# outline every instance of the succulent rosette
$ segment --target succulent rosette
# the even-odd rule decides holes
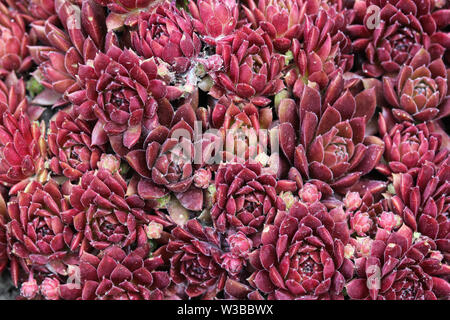
[[[184,228],[176,227],[172,232],[172,238],[165,248],[170,259],[170,275],[173,283],[181,287],[181,291],[180,295],[186,295],[190,298],[197,297],[201,297],[204,299],[212,299],[223,289],[227,276],[227,272],[222,267],[222,259],[221,240],[219,234],[211,228],[204,227],[196,220],[189,220]]]
[[[403,1],[393,0],[372,0],[368,1],[355,1],[354,14],[360,21],[346,27],[353,39],[353,50],[365,52],[365,58],[361,68],[364,73],[372,77],[378,77],[385,74],[397,73],[402,65],[408,63],[423,46],[429,51],[433,59],[441,58],[449,44],[449,34],[439,30],[449,24],[448,15],[444,12],[435,11],[431,12],[434,8],[434,1],[428,0],[424,1],[414,0]],[[373,4],[379,7],[379,17],[375,9],[370,9]]]
[[[189,10],[193,18],[193,24],[196,31],[202,36],[202,40],[211,45],[216,45],[217,42],[232,36],[239,19],[239,7],[236,0],[200,0],[198,1],[189,1]]]
[[[8,112],[3,114],[2,124],[0,127],[1,138],[0,145],[0,180],[3,185],[11,187],[10,194],[24,188],[29,183],[28,178],[35,177],[39,180],[45,181],[47,175],[47,171],[45,167],[45,162],[47,158],[47,145],[45,139],[45,124],[36,122],[32,123],[26,115],[21,113],[18,119]]]
[[[136,195],[127,195],[127,183],[120,173],[120,161],[114,156],[104,154],[98,166],[98,170],[84,173],[78,185],[73,185],[66,193],[72,207],[61,214],[65,223],[72,225],[78,234],[83,250],[89,252],[89,248],[101,250],[114,246],[120,248],[125,248],[136,244],[143,247],[147,242],[146,225],[153,221],[162,225],[169,224],[156,216],[151,217],[145,210],[145,202]]]
[[[285,52],[291,48],[292,39],[301,37],[302,31],[302,24],[305,14],[306,4],[300,0],[263,0],[257,1],[249,0],[247,6],[242,7],[249,22],[256,28],[260,26],[264,31],[268,33],[273,40],[273,44],[276,50],[281,52]]]
[[[157,119],[157,110],[160,105],[162,109],[169,104],[167,98],[173,99],[179,96],[177,88],[166,86],[164,82],[157,78],[157,65],[153,59],[144,60],[134,52],[128,49],[122,50],[114,45],[105,53],[97,52],[92,64],[87,64],[79,66],[79,75],[82,85],[81,89],[69,95],[70,101],[76,105],[76,110],[84,120],[97,120],[100,127],[92,138],[95,140],[100,137],[103,131],[108,135],[109,141],[115,152],[122,156],[126,154],[128,150],[138,145],[142,137],[154,124]]]
[[[80,270],[80,274],[82,290],[82,300],[162,300],[164,297],[164,289],[169,285],[171,281],[167,272],[157,270],[163,265],[163,260],[159,257],[148,258],[149,250],[148,246],[142,246],[132,250],[125,250],[114,246],[107,249],[101,257],[85,252],[81,257]]]
[[[372,170],[382,157],[384,146],[382,140],[375,136],[365,136],[366,124],[373,114],[376,102],[375,92],[374,88],[366,89],[354,96],[349,89],[344,90],[344,78],[339,74],[330,84],[324,95],[323,102],[319,91],[307,85],[303,86],[298,112],[294,103],[286,104],[286,107],[279,111],[280,122],[279,131],[281,148],[289,161],[304,177],[315,179],[328,183],[335,190],[350,187],[358,181],[361,176],[366,174]],[[296,134],[300,132],[298,140]]]
[[[314,6],[310,7],[308,11],[312,11],[305,19],[302,29],[302,38],[294,37],[290,51],[294,63],[285,76],[286,83],[292,88],[294,95],[299,96],[298,90],[302,83],[314,82],[318,84],[321,89],[325,89],[328,84],[338,73],[347,72],[352,68],[354,59],[352,53],[351,41],[342,31],[344,27],[348,22],[348,19],[343,12],[338,11],[336,5],[328,5],[322,2],[320,6],[313,10]]]
[[[131,40],[133,49],[142,56],[146,58],[154,57],[159,58],[168,64],[169,69],[177,73],[185,73],[191,66],[194,59],[199,55],[201,48],[201,42],[199,37],[194,31],[193,25],[191,19],[184,10],[178,10],[174,4],[170,4],[166,2],[157,6],[154,11],[140,13],[138,24],[138,31],[131,33]]]
[[[83,1],[79,4],[68,1],[55,0],[55,15],[51,15],[47,19],[36,22],[32,25],[33,31],[37,38],[41,40],[41,44],[29,47],[33,61],[39,65],[38,71],[35,75],[45,87],[65,96],[79,89],[80,85],[78,81],[79,66],[94,58],[99,50],[107,49],[117,40],[110,35],[106,36],[105,18],[101,7],[92,1]],[[55,103],[49,97],[49,104]]]
[[[450,112],[450,101],[446,99],[448,86],[447,79],[447,71],[444,62],[440,58],[432,61],[429,53],[422,47],[414,56],[408,65],[402,66],[396,78],[383,77],[383,91],[385,99],[392,108],[393,117],[398,121],[410,121],[421,122],[447,116]]]
[[[284,57],[274,51],[273,43],[268,34],[260,28],[254,30],[246,26],[237,30],[230,39],[221,41],[217,44],[216,53],[223,59],[223,69],[211,74],[216,82],[209,92],[214,98],[219,98],[225,94],[231,99],[236,102],[250,102],[259,107],[263,107],[269,104],[271,100],[269,98],[282,90],[285,87],[281,78],[281,72],[285,64]]]
[[[26,24],[22,16],[18,12],[10,10],[9,8],[2,3],[0,3],[0,76],[6,76],[9,72],[14,71],[20,73],[27,71],[33,66],[33,61],[31,57],[27,46],[33,44],[33,39],[26,33]]]
[[[416,172],[393,174],[393,191],[389,196],[391,203],[392,211],[401,217],[406,225],[414,231],[436,241],[436,245],[444,252],[448,252],[448,239],[450,223],[448,219],[449,205],[448,206],[449,198],[450,181],[449,174],[450,163],[448,158],[439,168],[429,162],[424,163]]]
[[[268,138],[260,133],[260,129],[267,129],[271,126],[273,117],[271,108],[257,108],[254,104],[250,103],[243,105],[237,105],[228,98],[224,96],[217,101],[211,113],[211,122],[214,128],[218,129],[220,133],[225,153],[223,158],[231,160],[238,156],[243,160],[254,159],[259,155],[263,154],[268,144]]]
[[[194,138],[194,128],[196,116],[194,111],[190,104],[183,104],[175,113],[171,109],[171,115],[166,114],[167,126],[159,125],[149,132],[144,142],[144,149],[131,150],[125,157],[130,165],[141,177],[138,187],[138,193],[144,200],[155,200],[166,196],[169,192],[173,192],[184,207],[194,211],[201,211],[203,203],[203,193],[202,189],[211,182],[207,181],[201,182],[200,188],[196,187],[195,178],[200,178],[196,173],[211,157],[210,147],[215,145],[215,135],[205,135],[198,142]]]
[[[279,211],[273,224],[266,225],[261,235],[261,247],[250,254],[249,261],[255,269],[249,279],[250,284],[271,299],[342,299],[344,286],[347,280],[353,277],[353,265],[351,261],[344,257],[344,247],[349,240],[349,232],[346,220],[342,221],[338,219],[334,220],[332,213],[327,211],[326,207],[319,203],[309,206],[297,201],[288,212]]]
[[[270,170],[265,170],[259,162],[247,162],[243,164],[237,163],[225,164],[219,168],[215,178],[216,197],[216,201],[211,211],[211,215],[215,228],[220,232],[224,233],[229,229],[235,229],[242,232],[247,235],[252,235],[262,230],[265,224],[272,223],[278,210],[285,210],[285,204],[277,194],[276,187],[277,186],[276,175]]]
[[[78,180],[86,171],[97,169],[97,164],[102,156],[104,149],[102,144],[106,139],[92,141],[93,127],[92,122],[85,121],[75,116],[73,108],[65,112],[61,111],[56,116],[55,120],[50,122],[50,130],[48,134],[48,146],[50,154],[49,166],[53,173],[66,177],[71,180]],[[105,133],[103,138],[107,138]]]
[[[377,170],[386,175],[393,173],[405,173],[411,170],[415,170],[427,161],[434,163],[438,166],[448,158],[449,149],[442,146],[442,135],[434,132],[429,122],[416,125],[409,122],[403,122],[395,125],[388,130],[386,120],[380,113],[379,120],[379,126],[380,134],[383,138],[385,145],[385,150],[384,157],[385,163],[381,163],[376,166]]]
[[[435,300],[439,298],[447,298],[450,294],[450,284],[445,279],[450,271],[447,264],[443,264],[443,254],[439,252],[433,240],[421,237],[417,238],[409,227],[405,226],[396,232],[392,233],[381,230],[377,234],[375,240],[371,243],[370,254],[366,257],[357,258],[355,262],[357,276],[346,285],[346,291],[350,298],[355,299],[390,300]]]
[[[8,251],[11,261],[11,270],[13,282],[17,286],[20,275],[20,269],[28,273],[33,269],[38,272],[46,273],[67,274],[67,267],[76,263],[77,255],[75,251],[80,243],[80,238],[76,234],[71,226],[64,224],[61,213],[71,208],[69,202],[64,196],[59,185],[53,179],[45,183],[34,181],[30,182],[25,189],[9,200],[8,205],[8,221],[7,225]]]
[[[55,1],[49,0],[29,0],[27,4],[27,7],[28,11],[33,18],[41,20],[47,19],[49,17],[55,14]],[[71,1],[71,2],[75,2],[76,0],[75,1]],[[12,2],[11,0],[8,2]],[[18,2],[20,1],[16,1],[16,3]],[[24,11],[23,9],[20,11]]]
[[[70,287],[71,285],[64,284],[62,285],[60,281],[57,277],[53,276],[49,276],[47,277],[39,283],[34,277],[34,276],[31,272],[28,281],[22,283],[20,290],[20,295],[17,299],[36,300],[58,300],[62,299],[67,298],[67,300],[76,300],[80,294],[80,290],[74,287]],[[66,294],[69,293],[69,296]]]

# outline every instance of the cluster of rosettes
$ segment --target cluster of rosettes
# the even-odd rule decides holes
[[[450,113],[450,10],[445,1],[425,0],[199,0],[179,1],[157,0],[0,0],[0,272],[9,272],[20,299],[87,300],[226,299],[275,300],[335,299],[408,300],[450,299],[450,138],[444,120]]]

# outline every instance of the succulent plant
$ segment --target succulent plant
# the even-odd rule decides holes
[[[33,39],[26,33],[26,24],[22,16],[15,11],[10,10],[9,8],[2,3],[0,3],[0,76],[2,77],[7,76],[9,72],[14,71],[20,73],[27,71],[34,65],[27,46],[33,44]]]
[[[164,289],[169,285],[171,281],[167,272],[163,271],[157,271],[164,261],[159,257],[148,258],[149,249],[147,246],[139,247],[133,250],[124,250],[118,247],[113,246],[106,250],[101,258],[93,254],[85,253],[81,256],[80,270],[82,293],[82,300],[160,300],[164,298]]]
[[[313,10],[314,6],[310,6],[311,1],[306,1],[307,11],[312,11],[310,14],[306,15],[301,38],[295,37],[290,48],[293,60],[293,66],[286,72],[285,81],[292,88],[294,95],[298,95],[297,91],[299,86],[303,83],[314,82],[322,89],[326,88],[328,84],[337,74],[349,71],[353,65],[353,59],[351,41],[342,31],[347,23],[348,18],[344,14],[338,10],[336,5],[329,5],[324,2],[317,8]]]
[[[434,1],[428,0],[423,1],[415,0],[402,1],[394,0],[371,0],[369,1],[355,1],[354,11],[358,21],[346,27],[353,39],[353,50],[365,52],[365,58],[362,67],[362,71],[372,77],[378,77],[385,74],[398,73],[402,65],[409,63],[416,53],[424,46],[434,60],[442,56],[448,46],[448,34],[439,30],[448,25],[445,12],[434,11]],[[373,10],[368,10],[371,5],[377,5],[380,10],[378,17]]]
[[[380,299],[393,300],[434,300],[440,297],[448,297],[450,290],[449,284],[443,277],[448,276],[448,266],[441,263],[443,258],[442,254],[436,250],[436,244],[430,238],[415,238],[411,229],[405,226],[398,231],[393,233],[380,230],[372,244],[369,256],[356,259],[355,263],[357,276],[346,285],[347,294],[353,299],[369,299],[376,300]]]
[[[25,298],[26,299],[34,299],[38,294],[39,290],[39,286],[37,282],[33,277],[33,274],[30,274],[28,281],[23,282],[21,286],[20,291],[21,296]]]
[[[12,278],[16,286],[20,277],[19,270],[21,269],[28,273],[31,269],[45,273],[55,272],[57,274],[65,274],[69,264],[74,264],[77,255],[73,251],[80,245],[80,237],[75,234],[72,227],[63,222],[62,213],[70,208],[69,202],[64,196],[59,185],[53,179],[45,183],[34,181],[30,182],[23,191],[19,191],[8,203],[8,221],[7,225],[8,251],[11,261],[11,268]]]
[[[4,81],[0,81],[0,112],[3,114],[7,112],[11,114],[15,119],[19,119],[22,113],[28,116],[28,118],[32,121],[38,120],[42,114],[44,110],[42,107],[33,104],[28,101],[26,94],[26,86],[23,78],[18,79],[15,73],[10,73]]]
[[[305,14],[306,2],[299,0],[263,0],[257,1],[249,0],[247,6],[242,7],[248,20],[254,28],[261,27],[264,31],[268,33],[273,40],[273,44],[276,50],[280,52],[285,52],[290,49],[293,39],[298,38],[302,35],[303,29],[302,23],[305,18]]]
[[[280,146],[290,163],[305,177],[319,180],[327,183],[336,191],[351,186],[357,182],[361,176],[371,171],[379,161],[384,151],[384,144],[377,136],[365,136],[366,124],[373,114],[376,103],[375,92],[373,88],[367,89],[354,96],[349,89],[344,90],[344,78],[339,74],[329,85],[323,99],[319,91],[307,85],[303,86],[299,107],[292,101],[279,111],[280,123],[279,129],[280,139]]]
[[[79,233],[82,240],[83,251],[91,247],[100,250],[113,246],[121,248],[131,246],[135,243],[141,246],[147,243],[147,237],[144,226],[151,221],[144,209],[145,203],[136,196],[126,196],[127,185],[117,168],[109,168],[101,163],[97,171],[88,171],[81,177],[79,185],[72,186],[67,194],[72,208],[62,213],[65,223],[73,224],[74,229]],[[109,162],[119,162],[116,158]]]
[[[201,297],[204,299],[213,299],[217,293],[223,289],[227,276],[226,272],[221,266],[222,262],[221,257],[222,252],[221,248],[220,238],[217,232],[210,228],[204,227],[196,220],[189,220],[184,228],[176,227],[172,232],[173,239],[169,241],[165,249],[168,253],[170,258],[170,275],[172,280],[176,285],[181,286],[183,293],[190,298]]]
[[[276,216],[274,224],[266,225],[261,235],[261,247],[250,254],[249,261],[255,269],[248,281],[262,293],[273,299],[342,299],[344,284],[353,276],[353,265],[351,261],[344,257],[344,247],[349,239],[349,232],[346,221],[334,220],[332,215],[323,204],[317,203],[308,207],[299,201],[288,211],[279,211]]]
[[[217,191],[215,204],[211,211],[212,220],[216,229],[220,232],[224,233],[230,229],[235,229],[242,232],[247,235],[253,234],[262,230],[265,224],[271,224],[273,221],[278,210],[284,210],[285,204],[277,194],[276,189],[276,182],[275,173],[265,170],[260,163],[248,162],[244,164],[228,164],[220,167],[217,173],[215,181],[215,186]]]
[[[33,176],[42,181],[46,181],[47,171],[45,167],[45,163],[47,156],[47,145],[45,139],[45,124],[36,122],[31,123],[28,117],[22,112],[17,120],[11,113],[7,112],[3,114],[2,124],[0,127],[1,136],[0,147],[0,180],[3,185],[12,187],[11,193],[13,194],[22,189],[28,184],[28,178]]]
[[[422,47],[413,57],[408,65],[402,66],[396,78],[383,77],[383,91],[385,99],[392,108],[393,117],[398,121],[412,121],[421,122],[431,120],[435,118],[444,117],[450,113],[450,102],[447,97],[447,71],[442,59],[431,60],[430,54]]]
[[[253,103],[241,104],[234,104],[228,97],[224,96],[217,101],[211,113],[211,122],[213,127],[218,129],[223,143],[223,148],[225,153],[223,157],[225,161],[239,156],[242,160],[255,159],[261,154],[268,153],[268,137],[260,134],[260,129],[267,129],[271,126],[273,117],[271,108],[257,108]]]
[[[184,207],[194,211],[201,211],[203,204],[203,189],[209,185],[211,181],[202,181],[199,188],[193,180],[199,177],[197,173],[210,158],[209,151],[215,140],[215,135],[204,135],[198,142],[194,136],[194,128],[196,116],[194,111],[190,104],[184,104],[174,113],[171,107],[166,110],[171,112],[166,114],[163,123],[157,126],[149,132],[144,142],[144,149],[131,150],[125,157],[129,164],[141,177],[138,187],[138,193],[144,200],[154,200],[166,196],[169,192],[173,192]],[[208,178],[209,174],[202,178]]]
[[[60,292],[59,294],[60,284],[58,280],[59,279],[47,277],[42,282],[40,286],[40,290],[42,295],[43,295],[46,300],[59,300],[60,298]]]
[[[434,132],[429,123],[421,123],[417,125],[407,122],[396,124],[388,130],[386,120],[383,115],[379,115],[379,124],[380,134],[383,138],[385,145],[385,149],[384,158],[386,163],[381,163],[376,166],[376,169],[386,175],[393,173],[405,173],[411,170],[415,170],[427,161],[432,162],[438,165],[446,160],[449,152],[448,148],[442,148],[442,136]]]
[[[436,240],[436,244],[445,248],[448,241],[449,226],[448,215],[448,194],[450,186],[449,171],[450,164],[448,158],[439,168],[430,162],[426,162],[415,172],[392,174],[394,192],[389,197],[392,204],[392,211],[403,219],[404,223],[415,232],[419,232],[431,239]]]
[[[116,39],[106,36],[105,18],[101,7],[90,0],[83,1],[82,5],[68,1],[55,0],[55,11],[56,15],[52,15],[40,23],[32,24],[34,34],[41,40],[41,44],[29,47],[31,55],[39,70],[38,76],[42,79],[41,84],[48,88],[66,96],[80,88],[77,78],[79,71],[79,66],[94,58],[99,50],[108,49]]]
[[[8,6],[10,10],[19,13],[26,23],[32,25],[36,24],[41,26],[45,21],[47,19],[55,14],[55,1],[57,7],[61,4],[61,0],[3,0],[4,5]],[[79,4],[80,0],[68,0],[68,2],[75,3]],[[29,34],[33,34],[32,30]]]
[[[196,1],[189,1],[188,5],[190,13],[193,17],[193,25],[196,31],[202,36],[202,40],[211,45],[215,45],[219,41],[225,40],[233,34],[239,19],[239,7],[237,1],[233,0],[200,0]]]
[[[354,234],[356,239],[363,239],[373,237],[379,229],[383,229],[389,232],[395,231],[403,225],[403,221],[400,215],[394,213],[392,207],[392,202],[385,198],[379,199],[376,194],[375,196],[369,191],[366,192],[361,199],[359,193],[348,191],[344,199],[345,215],[349,217],[350,227],[350,231]],[[357,250],[362,244],[357,241],[351,245]]]
[[[123,157],[128,150],[138,145],[142,136],[153,126],[156,119],[158,107],[164,108],[169,103],[167,99],[173,99],[179,97],[178,88],[166,86],[164,82],[157,78],[157,65],[153,59],[145,60],[129,49],[123,50],[115,46],[111,46],[107,53],[98,53],[95,57],[92,64],[87,64],[79,66],[79,75],[82,88],[69,95],[69,100],[76,105],[76,110],[84,120],[97,120],[99,128],[92,139],[97,140],[104,130],[108,137],[113,150]]]
[[[138,53],[145,58],[149,58],[153,57],[162,59],[169,66],[167,67],[177,73],[185,73],[191,66],[194,59],[199,55],[201,48],[201,43],[199,37],[194,31],[193,25],[191,20],[187,13],[183,10],[178,10],[174,4],[164,3],[157,6],[154,11],[144,12],[139,15],[137,31],[131,34],[131,40],[133,48]]]
[[[98,168],[97,164],[103,155],[104,149],[104,143],[106,140],[106,133],[103,137],[97,136],[99,139],[92,141],[92,137],[94,129],[93,124],[78,118],[74,113],[74,109],[69,109],[67,113],[62,111],[57,114],[54,121],[51,121],[48,136],[48,146],[51,157],[49,161],[49,166],[54,174],[64,176],[71,180],[78,180],[87,170],[94,170]]]
[[[210,93],[214,98],[219,98],[225,94],[231,99],[236,102],[250,102],[259,107],[264,107],[270,103],[269,97],[273,96],[284,88],[284,84],[280,77],[285,63],[283,56],[275,52],[272,41],[267,33],[260,28],[254,30],[244,25],[234,33],[230,39],[222,40],[217,44],[216,51],[223,61],[223,69],[213,73],[212,76],[216,80],[215,85],[211,88]]]

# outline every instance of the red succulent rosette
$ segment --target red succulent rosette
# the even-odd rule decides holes
[[[165,248],[170,257],[170,269],[169,273],[174,284],[181,287],[181,294],[186,294],[189,298],[200,297],[204,299],[213,299],[223,288],[228,274],[222,266],[222,257],[221,240],[218,233],[213,229],[209,227],[203,227],[198,221],[193,219],[188,221],[184,227],[176,227],[172,232],[172,238]]]
[[[299,0],[262,0],[258,1],[248,0],[247,5],[242,7],[248,20],[252,25],[253,28],[261,27],[264,31],[268,33],[273,40],[273,44],[276,50],[280,52],[285,52],[290,49],[293,39],[300,37],[303,31],[302,24],[304,21],[307,7],[306,2]]]
[[[434,11],[434,2],[430,0],[421,1],[417,0],[400,1],[396,0],[370,0],[368,1],[355,1],[354,11],[358,21],[354,24],[348,26],[347,29],[353,38],[353,48],[357,51],[365,51],[365,61],[362,65],[362,71],[369,76],[378,77],[384,74],[397,73],[403,64],[407,64],[423,45],[434,59],[442,57],[449,44],[448,34],[438,30],[448,25],[448,15],[444,12]],[[376,5],[380,10],[379,15],[373,10],[368,10],[371,5]]]
[[[53,275],[49,275],[44,278],[40,283],[34,278],[29,279],[28,281],[23,283],[21,287],[21,298],[32,300],[77,300],[80,296],[81,291],[76,284],[69,283],[69,284],[64,283],[64,280],[60,279]],[[41,277],[39,274],[38,276],[40,279]],[[34,276],[30,274],[32,277]]]
[[[408,173],[401,173],[392,175],[394,189],[389,198],[391,202],[392,211],[396,214],[402,217],[405,224],[414,231],[416,231],[436,241],[436,245],[446,254],[448,250],[450,223],[448,216],[449,209],[450,175],[450,162],[448,158],[439,168],[428,161],[416,170]]]
[[[62,111],[58,112],[54,120],[50,122],[50,129],[48,135],[48,147],[51,155],[49,166],[53,173],[66,177],[71,180],[78,180],[86,171],[97,169],[97,164],[100,160],[105,149],[103,144],[106,140],[106,134],[102,137],[95,135],[96,140],[92,142],[92,136],[94,130],[93,123],[78,118],[74,113],[73,108],[66,111]]]
[[[214,140],[215,135],[208,138],[207,134],[196,142],[194,135],[194,127],[196,119],[195,113],[191,105],[185,104],[174,113],[170,106],[164,118],[160,117],[161,124],[151,130],[144,141],[144,149],[137,149],[129,152],[125,157],[130,165],[142,178],[138,185],[138,193],[144,200],[155,200],[163,197],[172,191],[184,207],[194,211],[200,211],[203,206],[203,191],[195,186],[194,180],[196,176],[196,171],[209,159],[208,151]],[[209,181],[203,181],[202,185],[209,185]]]
[[[352,186],[364,175],[371,171],[378,163],[384,151],[384,144],[380,138],[373,136],[366,136],[366,124],[371,118],[374,112],[376,103],[375,92],[374,88],[366,89],[354,96],[349,89],[344,90],[344,78],[339,74],[330,84],[322,99],[320,91],[304,84],[302,90],[300,102],[298,109],[294,103],[287,104],[285,108],[279,110],[280,126],[279,125],[280,145],[282,150],[291,164],[305,177],[319,180],[328,183],[335,191]],[[297,132],[301,133],[297,139]]]
[[[221,56],[223,63],[223,69],[211,74],[216,81],[209,94],[218,99],[225,94],[231,99],[236,102],[250,102],[259,107],[264,107],[270,103],[269,97],[273,96],[285,87],[281,78],[281,71],[286,63],[283,56],[274,52],[274,47],[269,35],[260,28],[254,30],[246,26],[244,26],[239,29],[228,39],[219,42],[216,47],[216,53]]]
[[[381,230],[377,234],[375,240],[371,243],[370,254],[366,257],[362,257],[355,260],[356,272],[355,279],[351,280],[346,286],[347,293],[351,299],[394,300],[435,300],[439,298],[448,298],[450,294],[450,285],[446,279],[450,272],[448,264],[444,264],[443,255],[439,251],[434,241],[426,237],[416,238],[410,228],[403,226],[399,231],[391,233]]]
[[[237,163],[230,163],[222,165],[217,171],[215,180],[216,194],[215,203],[211,211],[211,215],[215,228],[220,232],[225,233],[230,230],[236,229],[247,235],[252,235],[262,230],[264,225],[272,223],[278,210],[284,210],[285,206],[284,202],[277,194],[276,188],[277,184],[276,175],[271,171],[264,170],[261,164],[257,162],[247,162],[243,164]]]
[[[28,281],[23,282],[20,289],[20,295],[25,299],[35,299],[38,294],[39,290],[39,286],[37,282],[33,277],[33,273],[30,273],[30,275],[28,279]]]
[[[78,82],[79,66],[94,58],[99,50],[107,49],[117,40],[111,34],[106,35],[105,17],[102,8],[92,1],[84,1],[79,4],[74,1],[66,1],[56,0],[55,5],[55,15],[51,15],[44,20],[38,21],[32,24],[32,31],[42,43],[41,45],[29,46],[30,53],[35,63],[39,65],[37,77],[41,79],[41,84],[47,88],[55,91],[60,94],[66,95],[75,91],[79,90],[80,86]],[[48,104],[54,104],[53,97],[49,98]]]
[[[385,150],[384,157],[385,163],[381,163],[376,166],[377,170],[386,175],[393,173],[405,173],[411,170],[415,170],[423,164],[427,162],[432,162],[438,166],[445,161],[448,157],[449,152],[448,148],[442,146],[442,135],[434,132],[430,122],[415,125],[409,122],[404,122],[396,124],[388,130],[386,121],[383,115],[380,114],[378,119],[379,125],[380,136],[382,136],[385,144]]]
[[[110,144],[115,152],[122,156],[126,154],[127,150],[132,148],[139,144],[141,138],[151,126],[156,117],[156,113],[159,105],[169,104],[167,98],[173,99],[179,96],[176,88],[166,86],[162,80],[157,79],[157,65],[153,59],[144,60],[133,51],[128,49],[124,50],[112,45],[106,54],[98,52],[94,59],[93,63],[79,66],[79,77],[82,85],[82,89],[71,94],[68,99],[76,105],[75,109],[84,120],[98,120],[100,128],[97,132],[99,134],[104,130],[108,136]]]
[[[3,114],[3,123],[0,127],[0,180],[2,184],[11,187],[10,194],[17,193],[18,190],[24,188],[28,182],[28,178],[33,177],[45,179],[47,174],[45,166],[45,162],[47,158],[47,145],[45,139],[45,123],[40,124],[36,122],[31,123],[28,117],[22,112],[18,119],[8,112]]]
[[[218,129],[222,140],[225,153],[223,156],[224,161],[233,159],[238,156],[243,160],[254,159],[264,151],[268,152],[267,145],[269,144],[268,137],[260,133],[260,129],[267,129],[271,126],[273,117],[271,108],[257,108],[253,103],[240,104],[236,104],[225,96],[217,101],[211,113],[211,123],[213,127]]]
[[[73,185],[66,193],[72,207],[61,214],[65,223],[73,224],[74,229],[78,232],[83,250],[88,251],[90,247],[101,251],[112,246],[122,248],[135,245],[143,246],[148,242],[145,225],[153,221],[157,222],[163,225],[168,225],[163,220],[146,212],[145,202],[136,195],[127,195],[127,183],[120,173],[119,167],[120,162],[116,157],[109,155],[110,160],[103,157],[98,170],[84,173],[78,185]]]
[[[353,263],[344,256],[344,246],[349,242],[349,232],[346,221],[334,220],[333,216],[323,204],[318,203],[309,206],[297,201],[289,211],[279,211],[273,224],[266,225],[261,235],[261,247],[251,253],[249,261],[255,270],[248,280],[250,284],[271,299],[342,299],[344,286],[347,280],[353,277]]]
[[[194,1],[190,0],[188,4],[190,13],[193,17],[193,24],[196,31],[202,36],[202,40],[211,45],[216,45],[217,42],[232,36],[237,24],[239,16],[239,7],[236,0],[202,0]]]
[[[290,48],[294,64],[289,70],[285,76],[285,80],[288,86],[292,88],[294,95],[300,98],[298,90],[301,88],[301,84],[311,82],[317,83],[321,89],[325,89],[329,83],[337,74],[349,71],[353,65],[353,59],[351,42],[347,35],[342,31],[348,22],[348,18],[340,11],[336,5],[329,5],[322,1],[320,6],[316,8],[312,6],[307,9],[308,14],[302,27],[302,37],[295,37]]]
[[[402,66],[396,78],[383,77],[383,91],[385,99],[392,108],[393,117],[398,121],[412,121],[421,122],[443,117],[447,116],[450,112],[450,100],[446,99],[448,86],[447,81],[447,72],[445,64],[440,58],[432,61],[429,53],[422,47],[414,56],[408,65]]]
[[[131,250],[126,250],[113,246],[104,251],[101,257],[86,252],[82,254],[81,258],[80,269],[82,292],[81,300],[162,300],[164,296],[163,290],[169,285],[171,281],[167,272],[157,270],[163,265],[163,260],[159,257],[148,258],[149,252],[148,246],[144,246]]]
[[[72,227],[64,223],[61,214],[70,208],[69,201],[64,196],[59,185],[53,179],[44,184],[34,181],[30,182],[25,189],[9,200],[8,205],[8,221],[7,225],[8,253],[11,260],[11,271],[13,281],[17,287],[19,276],[19,268],[29,274],[31,269],[44,273],[66,274],[68,265],[76,264],[76,250],[80,242]]]
[[[48,18],[56,14],[55,7],[59,7],[64,3],[62,2],[80,3],[80,0],[16,0],[5,0],[1,1],[11,9],[9,10],[19,13],[25,22],[31,26],[38,25],[42,26]],[[34,30],[30,30],[29,34],[33,37],[35,36]]]
[[[178,10],[174,4],[170,4],[166,2],[159,5],[152,11],[146,12],[142,12],[139,16],[137,31],[131,34],[131,40],[133,48],[137,53],[146,58],[154,57],[159,58],[168,64],[169,68],[177,73],[185,73],[191,66],[195,58],[199,55],[201,47],[201,42],[198,36],[194,31],[193,25],[191,19],[184,10]]]
[[[0,76],[4,76],[13,71],[20,73],[27,71],[33,66],[33,61],[29,53],[28,46],[34,44],[34,39],[29,36],[26,31],[26,23],[21,15],[16,11],[12,11],[2,3],[0,3]]]

